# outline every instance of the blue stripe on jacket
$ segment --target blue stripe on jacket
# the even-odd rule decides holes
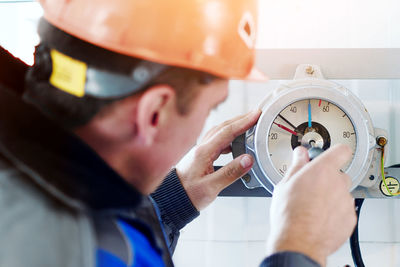
[[[125,264],[122,260],[115,255],[108,251],[102,249],[98,249],[96,255],[97,264],[95,265],[98,267],[161,267],[165,266],[161,256],[158,251],[158,250],[153,247],[145,235],[136,229],[126,222],[122,220],[118,220],[117,223],[120,228],[123,232],[130,246],[133,258],[130,265]]]

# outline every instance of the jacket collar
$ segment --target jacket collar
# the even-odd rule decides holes
[[[0,81],[0,152],[14,163],[17,168],[26,174],[48,193],[70,206],[81,209],[101,210],[132,209],[139,204],[143,196],[124,180],[91,149],[76,136],[66,131],[50,120],[45,117],[34,107],[22,101],[18,93],[23,92],[19,83],[14,83],[9,81],[23,81],[25,72],[28,67],[23,68],[23,63],[14,58],[10,60],[4,60],[4,50],[0,48],[0,69],[14,69],[20,67],[19,71],[11,72]]]

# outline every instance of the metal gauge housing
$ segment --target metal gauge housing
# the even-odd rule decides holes
[[[263,187],[272,193],[275,185],[282,179],[291,163],[293,149],[298,146],[315,147],[325,150],[334,145],[340,143],[348,144],[353,151],[353,158],[343,169],[352,179],[351,191],[359,185],[369,172],[376,144],[374,130],[370,116],[361,102],[352,92],[335,82],[324,80],[319,69],[315,67],[317,71],[312,77],[299,75],[299,72],[306,73],[304,65],[300,65],[297,70],[295,80],[278,88],[263,100],[260,106],[262,113],[256,125],[245,133],[245,152],[251,154],[255,159],[255,163],[249,173],[251,179],[244,181],[247,188]]]

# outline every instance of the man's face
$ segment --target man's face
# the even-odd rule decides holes
[[[216,80],[210,84],[206,85],[201,88],[198,96],[190,105],[189,112],[184,115],[177,115],[174,125],[177,125],[176,129],[170,129],[175,130],[175,134],[171,132],[171,143],[175,143],[174,147],[180,147],[174,157],[178,160],[191,148],[195,145],[198,138],[203,128],[205,122],[211,110],[216,107],[226,99],[228,92],[228,81],[224,80]]]
[[[199,90],[188,105],[188,110],[183,114],[178,110],[176,94],[172,88],[161,87],[149,89],[146,96],[138,96],[127,99],[121,102],[105,115],[98,115],[91,122],[74,132],[89,145],[116,171],[143,194],[148,194],[154,191],[168,172],[183,156],[190,148],[194,146],[209,113],[213,109],[227,97],[228,80],[216,80],[195,90]],[[135,127],[139,127],[140,131],[144,132],[143,137],[135,132]],[[154,112],[157,112],[157,119],[155,125],[153,121]],[[148,144],[144,138],[151,136],[151,140]],[[137,101],[141,101],[140,106]]]
[[[170,169],[173,166],[195,145],[198,137],[211,110],[226,99],[228,92],[228,80],[216,80],[211,83],[203,86],[200,90],[196,98],[190,104],[189,111],[184,115],[179,114],[177,110],[171,116],[169,120],[170,122],[168,126],[164,127],[162,134],[157,141],[157,146],[154,151],[156,152],[152,157],[153,168],[154,172],[152,176],[155,183],[155,187],[160,183],[162,179]]]

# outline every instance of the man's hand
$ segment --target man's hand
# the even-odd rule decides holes
[[[236,158],[228,164],[217,171],[214,172],[213,163],[220,155],[231,152],[231,142],[238,136],[253,126],[257,121],[262,111],[257,110],[225,122],[220,125],[213,128],[205,135],[201,143],[196,146],[192,150],[176,167],[177,173],[189,197],[193,204],[199,211],[206,207],[216,198],[220,191],[229,185],[249,171],[253,164],[253,159],[249,154],[244,154]]]
[[[303,253],[316,261],[323,266],[326,264],[326,258],[340,247],[351,234],[356,223],[356,216],[354,206],[354,200],[349,192],[351,181],[348,175],[339,170],[351,159],[351,151],[346,145],[338,145],[329,149],[311,162],[309,162],[307,150],[302,147],[295,148],[293,163],[285,178],[275,187],[270,213],[271,229],[268,245],[270,252],[291,251]]]

